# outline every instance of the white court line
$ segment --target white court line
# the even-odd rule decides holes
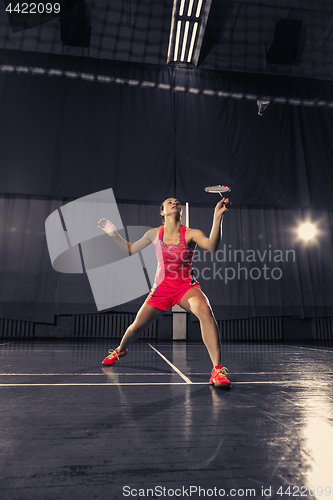
[[[150,382],[145,383],[115,383],[117,384],[109,383],[72,383],[32,384],[29,383],[25,384],[24,383],[18,384],[0,384],[0,387],[26,387],[61,386],[67,387],[68,386],[103,386],[107,387],[114,386],[161,386],[184,385],[190,385],[186,382],[172,383],[164,382],[158,383]],[[298,386],[303,385],[309,387],[308,381],[282,381],[238,381],[236,382],[232,382],[232,386],[239,385],[263,385],[274,384],[282,386]],[[208,385],[210,382],[191,382],[192,385]],[[320,383],[316,382],[315,387],[318,387],[319,385],[327,387],[328,386],[327,382]]]
[[[313,350],[319,352],[326,352],[333,353],[333,349],[329,349],[329,350],[317,348],[304,346],[298,346],[290,345],[289,347],[299,348],[304,349]],[[318,347],[320,347],[319,345]]]
[[[186,382],[172,383],[165,382],[157,383],[159,382],[153,383],[154,382],[148,383],[109,383],[61,383],[41,384],[35,383],[37,384],[28,384],[30,383],[24,384],[25,383],[19,384],[0,384],[0,387],[31,387],[54,386],[104,386],[108,387],[112,386],[116,387],[117,386],[150,386],[173,385],[190,385]],[[196,382],[192,384],[199,385],[207,385],[207,382]]]
[[[1,350],[0,349],[1,353],[7,354],[9,352],[14,352],[20,355],[22,354],[22,351],[28,352],[29,354],[33,354],[37,352],[44,352],[48,353],[52,352],[52,354],[56,352],[58,353],[62,352],[69,353],[71,352],[67,349],[60,350],[58,349],[52,349],[52,351],[49,349],[30,349],[32,350],[26,349],[22,349],[15,347],[13,349],[5,350]]]
[[[162,357],[162,359],[168,363],[172,368],[175,371],[185,380],[187,384],[192,384],[191,380],[188,378],[174,365],[164,356],[156,349],[150,344],[148,343],[149,346]]]
[[[77,376],[75,377],[84,376],[92,376],[105,377],[105,373],[0,373],[0,377],[4,376],[8,377],[13,376],[41,376]],[[171,376],[176,374],[170,373],[158,373],[154,372],[148,373],[122,373],[116,372],[111,375],[124,376]]]
[[[26,377],[44,377],[63,376],[84,377],[88,376],[99,377],[105,377],[105,373],[0,373],[0,378],[3,377],[19,376]],[[170,373],[157,373],[155,372],[137,373],[116,372],[111,374],[120,377],[131,376],[173,376],[176,374]],[[285,372],[232,372],[233,376],[237,375],[246,376],[263,376],[280,375]],[[195,376],[209,376],[212,374],[209,372],[192,372],[188,375]],[[296,371],[294,372],[289,372],[289,375],[299,376],[302,371]],[[333,372],[329,371],[317,372],[320,376],[320,373],[327,375],[332,375]]]

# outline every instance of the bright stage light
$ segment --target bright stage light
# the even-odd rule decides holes
[[[316,234],[316,229],[314,225],[310,223],[304,223],[299,227],[298,232],[299,235],[302,239],[307,241],[313,239]]]

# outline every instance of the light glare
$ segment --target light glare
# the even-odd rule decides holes
[[[189,26],[189,21],[187,21],[185,25],[185,30],[183,39],[183,43],[181,55],[181,61],[184,61],[185,55],[185,53],[187,41]]]
[[[196,34],[198,26],[198,24],[199,23],[195,22],[193,28],[191,42],[188,57],[187,61],[189,62],[191,61],[194,45]]]
[[[190,0],[190,2],[187,15],[189,18],[192,14],[192,12],[193,4],[194,0]]]
[[[200,15],[200,14],[202,3],[203,0],[199,0],[196,13],[196,17],[199,17]]]
[[[185,0],[182,0],[180,7],[179,15],[182,16],[184,12],[184,8]]]
[[[302,238],[303,240],[307,240],[307,241],[313,238],[316,234],[316,229],[314,225],[310,223],[303,223],[299,228],[298,233],[301,239]]]
[[[177,26],[176,40],[175,44],[174,57],[174,61],[177,61],[178,53],[179,41],[180,37],[181,21],[178,21]]]

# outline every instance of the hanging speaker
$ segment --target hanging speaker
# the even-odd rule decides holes
[[[60,18],[61,34],[61,40],[63,45],[83,47],[89,47],[90,43],[90,35],[91,31],[90,22],[87,11],[85,0],[66,0],[67,11],[62,14]]]
[[[275,30],[274,39],[272,44],[266,55],[267,62],[271,64],[278,64],[289,65],[296,62],[302,26],[302,21],[290,19],[281,19],[276,23]]]

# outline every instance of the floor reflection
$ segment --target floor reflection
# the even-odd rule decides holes
[[[304,434],[306,441],[306,447],[308,451],[311,463],[311,467],[308,472],[307,484],[314,487],[318,496],[322,495],[327,496],[333,494],[333,480],[332,476],[333,464],[333,440],[332,413],[322,416],[310,415],[305,425]]]

